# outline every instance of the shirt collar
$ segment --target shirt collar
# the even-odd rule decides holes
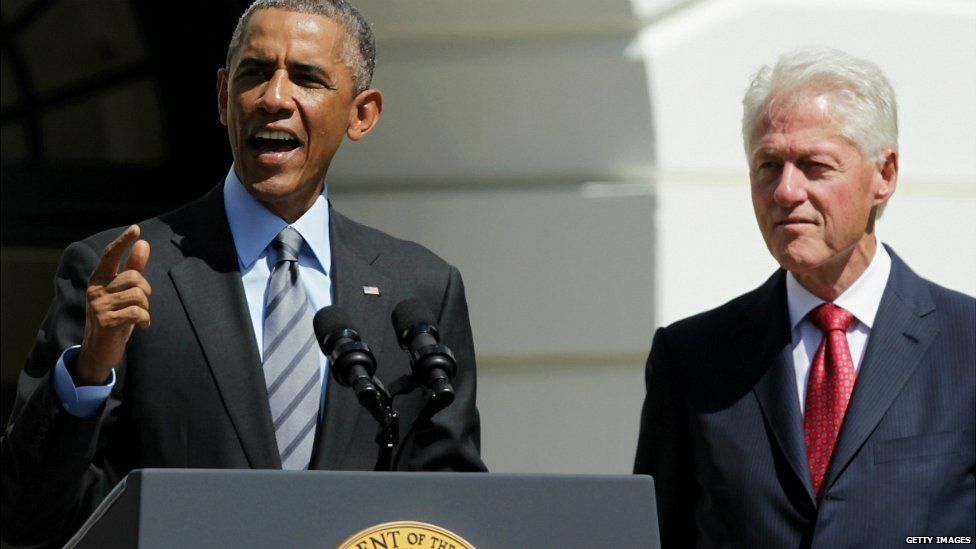
[[[266,208],[246,190],[236,174],[232,165],[225,179],[223,192],[225,208],[240,266],[243,271],[249,269],[261,255],[278,233],[289,224]],[[329,227],[329,210],[327,198],[327,187],[323,185],[323,191],[310,209],[290,225],[298,231],[322,267],[325,273],[329,273],[331,261]]]
[[[852,313],[856,319],[870,329],[873,325],[891,269],[891,257],[880,242],[868,267],[854,283],[834,301],[834,304]],[[811,310],[825,302],[801,285],[792,272],[787,272],[786,279],[787,297],[791,328],[795,329]]]

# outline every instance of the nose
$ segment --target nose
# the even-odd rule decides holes
[[[784,163],[784,165],[774,191],[774,199],[779,206],[789,207],[806,201],[807,195],[805,186],[806,182],[804,172],[791,162]]]
[[[263,93],[260,98],[259,105],[265,110],[270,113],[275,113],[284,109],[290,109],[292,105],[291,84],[286,70],[282,68],[275,71],[268,82]]]

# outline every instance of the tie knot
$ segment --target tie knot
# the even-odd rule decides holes
[[[277,262],[286,261],[297,261],[298,254],[304,241],[302,237],[298,231],[291,227],[286,227],[276,236],[272,243],[273,248],[277,251],[278,255]]]
[[[831,303],[824,303],[811,311],[808,315],[810,319],[821,331],[826,332],[837,330],[846,332],[854,320],[854,316],[849,312]]]

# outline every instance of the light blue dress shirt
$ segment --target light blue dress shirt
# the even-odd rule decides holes
[[[223,195],[229,226],[237,253],[244,290],[258,352],[263,361],[263,326],[265,299],[269,278],[277,257],[269,245],[278,233],[289,225],[266,208],[247,191],[237,176],[232,165],[225,179]],[[298,256],[299,271],[311,307],[315,311],[332,304],[331,257],[327,187],[311,208],[290,226],[301,234],[305,242]],[[65,363],[76,359],[80,346],[76,345],[66,350],[59,359],[54,372],[54,389],[66,411],[80,417],[92,417],[98,413],[110,394],[115,382],[114,368],[108,385],[75,387]],[[323,392],[319,414],[323,413],[327,385],[328,360],[319,351]]]

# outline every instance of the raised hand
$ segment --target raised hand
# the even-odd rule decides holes
[[[135,327],[145,328],[150,325],[149,302],[151,286],[141,273],[149,260],[150,246],[145,240],[139,240],[140,228],[136,225],[132,225],[113,241],[106,246],[97,265],[89,277],[87,296],[85,332],[80,352],[73,368],[68,368],[76,385],[99,385],[107,382],[111,371],[122,359],[127,344]],[[131,246],[131,251],[123,269],[120,270],[121,261]]]

